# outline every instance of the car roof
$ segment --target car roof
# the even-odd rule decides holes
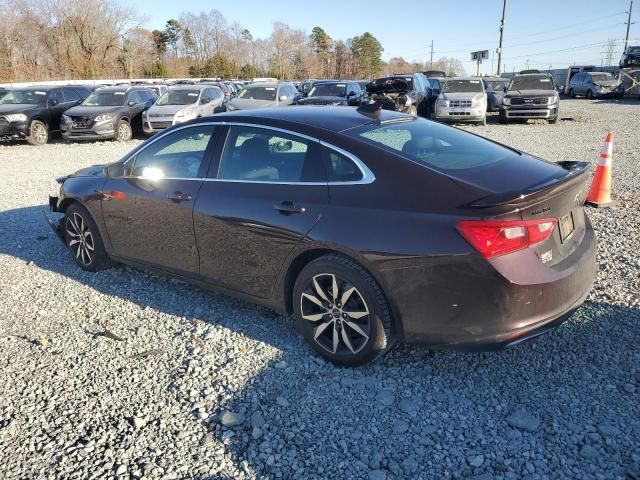
[[[476,77],[464,77],[460,76],[462,77],[448,77],[444,80],[447,81],[453,80],[456,81],[471,81],[480,80],[480,78]]]
[[[531,78],[535,77],[546,78],[553,77],[549,74],[543,73],[530,73],[528,74],[517,74],[512,78],[519,77],[524,77]],[[582,73],[584,72],[580,72],[578,73]]]
[[[220,113],[207,119],[203,119],[199,121],[211,121],[212,117],[216,121],[237,121],[261,123],[269,124],[271,122],[285,123],[295,126],[296,124],[338,133],[356,127],[373,123],[389,121],[409,117],[405,114],[388,110],[380,110],[380,119],[374,119],[371,114],[367,115],[354,108],[317,106],[291,106],[293,107],[265,109],[244,110]]]
[[[170,87],[168,88],[173,91],[178,90],[202,90],[206,88],[220,88],[216,85],[206,84],[198,84],[192,85],[182,84],[178,84]]]
[[[38,90],[43,91],[47,91],[58,88],[62,88],[64,86],[52,85],[34,85],[36,86],[17,87],[13,90],[22,90],[33,91]]]

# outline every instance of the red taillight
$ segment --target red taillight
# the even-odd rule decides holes
[[[466,240],[485,258],[491,258],[509,253],[532,246],[549,238],[557,222],[557,219],[539,219],[541,220],[518,221],[459,221],[456,228]]]

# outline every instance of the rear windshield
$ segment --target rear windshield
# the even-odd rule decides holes
[[[346,83],[334,83],[328,84],[320,83],[316,83],[313,87],[309,92],[309,97],[334,96],[342,97],[346,95]]]
[[[199,95],[199,90],[168,90],[156,101],[156,105],[162,106],[165,105],[186,105],[196,103],[198,99]]]
[[[0,92],[0,104],[22,104],[45,105],[46,101],[46,91],[26,90],[13,90],[5,93],[3,97]]]
[[[446,93],[465,93],[482,92],[483,90],[482,84],[480,80],[447,80],[442,84],[441,92]]]
[[[517,76],[512,79],[510,84],[508,90],[554,90],[554,86],[552,81],[550,77],[543,76],[539,76],[530,77],[528,76],[518,77]]]
[[[83,105],[88,106],[119,106],[124,104],[126,95],[126,91],[111,91],[99,90],[90,95],[83,103]]]
[[[634,47],[629,47],[628,51],[628,55],[629,54],[637,55],[640,54],[640,46],[632,46]]]
[[[238,98],[246,99],[259,100],[263,100],[274,101],[276,98],[276,87],[248,86],[238,94]]]
[[[486,187],[497,190],[504,188],[504,177],[501,171],[520,172],[523,177],[523,183],[533,182],[533,178],[524,173],[532,168],[536,170],[536,181],[558,177],[566,173],[562,168],[554,164],[522,155],[518,152],[455,128],[421,119],[385,125],[369,124],[344,132],[365,142],[409,159],[451,177],[474,183],[480,182]]]

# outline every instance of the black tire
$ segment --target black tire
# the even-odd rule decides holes
[[[30,125],[29,130],[29,134],[26,138],[27,142],[32,145],[45,145],[48,141],[49,137],[49,133],[48,128],[44,123],[38,120],[33,120]]]
[[[94,272],[108,268],[112,265],[103,243],[97,226],[87,209],[78,203],[74,203],[66,209],[63,224],[63,230],[64,240],[77,265],[84,270]],[[84,238],[84,241],[77,242],[80,237]]]
[[[371,275],[362,267],[348,258],[338,255],[327,255],[310,262],[299,274],[293,289],[293,301],[294,313],[298,327],[307,341],[317,353],[334,364],[348,366],[359,366],[372,362],[385,353],[393,346],[394,338],[391,311],[382,289]],[[327,303],[323,300],[315,285],[325,293]],[[333,278],[338,288],[337,296],[333,294]],[[310,296],[325,304],[321,308]],[[339,302],[347,297],[345,306]],[[334,306],[328,301],[335,302]]]
[[[548,123],[551,124],[556,124],[558,121],[558,115],[555,116],[555,117],[548,119]]]
[[[501,111],[500,112],[498,118],[499,123],[502,124],[507,124],[508,122],[508,120],[505,114]]]
[[[569,94],[570,98],[576,98],[575,92],[572,88],[569,90]]]
[[[125,142],[131,140],[133,133],[130,123],[125,120],[119,120],[117,124],[116,139],[121,142]]]
[[[593,92],[589,89],[586,94],[586,98],[589,100],[593,99]]]

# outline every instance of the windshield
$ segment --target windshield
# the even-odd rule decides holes
[[[124,104],[126,95],[126,91],[109,91],[101,90],[93,93],[84,101],[82,105],[89,106],[119,106]]]
[[[3,97],[1,93],[0,104],[23,104],[40,105],[44,106],[46,103],[46,91],[30,90],[14,90],[12,91],[8,91]]]
[[[550,77],[542,76],[525,76],[519,77],[517,76],[512,79],[510,84],[508,90],[554,90],[553,82]]]
[[[640,46],[632,46],[634,47],[629,47],[628,51],[628,55],[629,54],[637,55],[640,54]]]
[[[346,83],[316,83],[313,87],[309,92],[308,96],[311,97],[333,96],[344,97],[346,94]]]
[[[480,80],[448,80],[443,83],[441,90],[442,93],[464,93],[481,92],[483,91],[482,84]]]
[[[499,91],[503,90],[508,84],[509,80],[504,79],[506,80],[486,80],[487,89],[495,91]]]
[[[412,120],[385,125],[369,124],[344,132],[369,144],[404,157],[451,177],[481,185],[497,191],[504,189],[504,177],[502,172],[509,171],[509,175],[513,174],[513,182],[508,188],[521,188],[536,180],[528,173],[535,170],[537,178],[553,178],[561,176],[566,173],[562,168],[554,164],[530,157],[477,136],[445,125],[421,119]]]
[[[388,77],[386,78],[376,79],[367,85],[367,91],[372,92],[405,92],[413,90],[413,79],[410,77]]]
[[[247,87],[238,94],[237,98],[256,100],[260,100],[275,101],[276,97],[276,87],[252,86]]]
[[[186,105],[196,103],[198,99],[199,95],[199,90],[169,90],[159,97],[155,104],[159,106],[168,105]]]
[[[591,73],[592,80],[595,82],[600,81],[605,81],[614,80],[616,79],[613,74],[612,74],[608,72],[603,72],[601,73]]]

